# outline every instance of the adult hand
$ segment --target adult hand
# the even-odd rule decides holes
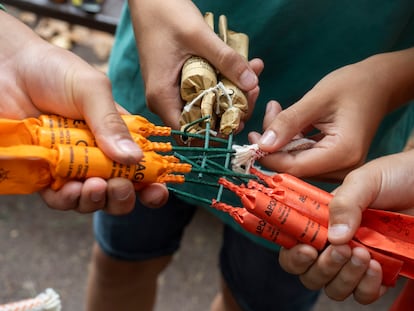
[[[186,0],[167,2],[159,0],[130,0],[129,2],[140,59],[141,69],[144,81],[147,103],[150,110],[160,116],[165,124],[175,129],[180,129],[179,120],[184,105],[180,97],[179,88],[181,69],[185,61],[194,55],[207,59],[212,65],[241,89],[247,92],[249,107],[249,116],[252,111],[259,92],[258,81],[258,76],[263,68],[263,62],[257,58],[248,62],[239,54],[223,42],[204,20],[202,15],[192,1]],[[243,127],[243,122],[239,127]]]
[[[120,112],[127,113],[115,104],[112,95],[110,82],[105,75],[92,67],[75,55],[70,52],[51,45],[40,38],[30,29],[18,20],[4,12],[0,10],[0,18],[3,30],[0,34],[0,72],[0,91],[3,95],[0,105],[1,116],[5,118],[18,119],[29,117],[36,117],[42,114],[56,114],[75,119],[85,119],[96,138],[98,146],[103,150],[105,154],[114,160],[126,164],[135,164],[142,158],[142,151],[132,140],[126,126],[119,115]],[[118,213],[132,210],[135,197],[132,184],[126,180],[114,180],[107,182],[99,178],[90,178],[85,183],[75,182],[70,182],[57,192],[48,189],[41,192],[43,198],[48,205],[57,209],[65,209],[72,208],[84,212],[89,212],[109,205],[108,211]],[[150,187],[151,191],[156,187],[161,189],[156,199],[162,201],[166,199],[167,193],[165,187],[155,185]],[[148,196],[143,193],[142,198],[149,200]]]

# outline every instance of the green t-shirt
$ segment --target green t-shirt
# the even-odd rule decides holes
[[[6,11],[6,10],[3,4],[0,3],[0,10]]]
[[[220,14],[226,14],[230,29],[249,34],[249,58],[258,57],[264,60],[265,68],[260,77],[260,94],[253,115],[243,131],[235,139],[235,143],[240,144],[248,143],[246,134],[253,130],[261,132],[265,105],[271,99],[277,99],[285,108],[299,99],[321,79],[330,72],[338,68],[361,60],[371,55],[410,47],[414,45],[414,4],[412,0],[397,1],[379,0],[366,0],[350,2],[342,1],[330,1],[282,0],[261,2],[226,0],[228,1],[194,1],[202,13],[212,11],[217,19]],[[144,90],[129,12],[126,6],[123,11],[110,61],[109,75],[112,82],[115,99],[132,113],[143,115],[156,124],[161,124],[160,120],[148,111],[145,104]],[[369,153],[368,159],[400,151],[411,131],[414,117],[413,105],[409,105],[388,116],[383,122],[375,138]],[[210,211],[218,215],[223,221],[244,232],[228,215],[218,212],[207,206]],[[209,187],[202,187],[203,196],[214,198],[217,192],[215,188],[210,192]],[[275,249],[275,245],[246,233],[253,240]],[[186,191],[194,192],[194,185],[182,185]],[[318,184],[329,191],[336,185],[326,185]],[[230,198],[233,205],[240,206],[239,202]]]

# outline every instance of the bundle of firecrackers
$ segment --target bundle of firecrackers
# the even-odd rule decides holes
[[[182,70],[180,93],[181,97],[185,104],[183,110],[180,121],[182,131],[194,133],[201,133],[207,130],[215,132],[219,134],[229,135],[238,128],[242,119],[246,116],[248,108],[248,103],[246,95],[234,84],[228,79],[219,73],[206,59],[196,56],[191,56],[184,64]],[[248,37],[246,34],[233,31],[228,29],[226,16],[220,15],[218,24],[219,35],[222,40],[246,59],[248,58]],[[214,17],[212,13],[205,13],[205,22],[214,30]],[[193,123],[193,122],[202,119],[207,121]]]
[[[110,159],[98,148],[94,137],[84,121],[67,119],[59,116],[45,115],[38,118],[31,118],[20,120],[0,119],[0,194],[24,194],[33,193],[49,187],[58,190],[66,183],[73,180],[82,181],[90,177],[100,177],[106,179],[121,177],[131,180],[137,190],[153,183],[186,183],[186,176],[192,172],[192,164],[181,162],[179,158],[170,154],[174,147],[170,142],[153,142],[148,138],[152,136],[171,136],[171,127],[157,126],[140,116],[132,115],[122,116],[130,131],[132,137],[143,150],[144,157],[139,163],[132,165],[123,165]],[[286,248],[290,248],[300,243],[308,244],[321,251],[328,245],[327,232],[329,217],[329,203],[332,198],[331,194],[289,174],[275,174],[269,175],[252,166],[244,176],[253,176],[245,183],[240,183],[241,178],[229,178],[223,166],[223,177],[217,177],[217,184],[239,197],[242,206],[236,207],[211,197],[209,201],[211,207],[229,214],[239,225],[249,232]],[[414,279],[414,234],[411,230],[414,226],[414,217],[394,212],[370,209],[363,213],[361,225],[350,244],[353,247],[360,246],[368,249],[372,257],[383,266],[383,285],[394,286],[399,275]],[[209,174],[208,167],[202,174]],[[216,177],[217,169],[211,174]]]
[[[121,177],[131,180],[137,190],[149,184],[159,182],[164,183],[184,181],[183,173],[191,171],[191,164],[181,163],[175,156],[159,154],[165,152],[171,151],[172,147],[170,143],[153,142],[148,139],[149,136],[169,136],[172,130],[168,127],[156,126],[143,117],[130,115],[123,115],[122,117],[129,129],[133,139],[143,151],[143,158],[139,163],[132,165],[123,165],[108,158],[97,146],[94,136],[84,121],[67,119],[59,116],[43,115],[41,117],[18,120],[0,119],[0,194],[26,194],[36,192],[47,187],[57,190],[69,181],[74,180],[82,181],[90,177],[100,177],[106,179]]]
[[[311,245],[321,251],[328,245],[327,234],[329,218],[329,203],[332,198],[331,194],[289,174],[278,174],[268,175],[253,167],[250,170],[259,180],[251,180],[246,184],[236,184],[224,178],[220,178],[219,183],[237,195],[240,199],[242,207],[234,207],[222,202],[212,201],[212,206],[231,215],[235,221],[247,231],[288,249],[300,243]],[[368,209],[363,212],[361,224],[354,237],[348,244],[352,247],[362,247],[368,250],[373,258],[381,264],[383,271],[383,285],[394,286],[399,275],[414,279],[414,233],[412,229],[414,225],[414,220],[413,216],[382,210]]]

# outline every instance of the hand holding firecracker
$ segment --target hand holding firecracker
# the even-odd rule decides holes
[[[170,134],[170,128],[156,126],[139,116],[122,116],[131,132],[131,136],[144,152],[144,158],[134,165],[125,165],[111,161],[96,145],[95,139],[83,121],[71,120],[55,116],[42,116],[38,119],[31,118],[18,121],[16,120],[0,119],[0,168],[1,172],[0,187],[0,194],[20,194],[36,192],[50,186],[54,189],[59,189],[67,182],[73,180],[82,181],[90,177],[99,177],[106,179],[117,177],[126,178],[133,181],[136,191],[151,183],[178,182],[184,182],[184,177],[178,173],[184,173],[190,171],[191,165],[179,162],[178,158],[168,155],[163,156],[156,152],[171,151],[172,147],[169,143],[152,142],[146,138],[150,136],[165,136]]]
[[[328,204],[332,198],[330,194],[287,174],[279,174],[268,176],[253,168],[251,172],[258,176],[261,183],[249,182],[247,186],[235,184],[225,179],[220,179],[220,183],[240,197],[243,208],[235,208],[224,203],[213,201],[212,206],[228,213],[246,230],[285,247],[290,248],[299,243],[308,244],[321,251],[327,246],[329,212],[328,211]],[[352,248],[361,247],[368,250],[372,258],[376,260],[381,264],[383,275],[383,284],[387,286],[394,286],[399,275],[414,279],[414,236],[410,231],[400,230],[404,228],[409,228],[414,225],[414,217],[407,215],[381,210],[368,209],[363,213],[361,225],[349,243]]]
[[[380,268],[377,262],[370,260],[370,256],[363,249],[353,250],[347,249],[345,244],[360,230],[367,218],[364,211],[367,207],[383,210],[392,210],[410,214],[413,214],[412,204],[414,197],[412,192],[414,165],[414,151],[411,150],[373,160],[348,174],[342,184],[336,189],[335,194],[330,204],[330,230],[328,235],[329,241],[333,244],[319,255],[306,245],[300,245],[289,250],[282,250],[279,260],[282,266],[290,273],[299,274],[302,282],[305,286],[315,289],[324,288],[328,296],[337,299],[348,297],[342,291],[342,296],[336,296],[342,280],[348,280],[346,287],[342,287],[349,295],[356,293],[360,303],[366,304],[374,301],[384,293],[384,289],[379,286],[382,277]],[[407,240],[405,241],[412,243],[412,233],[413,221],[402,221],[406,216],[396,213],[389,213],[395,217],[393,222],[387,217],[382,217],[383,221],[387,223],[390,232],[397,232]],[[392,310],[412,310],[413,302],[413,280],[409,280],[402,295],[393,306]],[[403,243],[398,243],[401,251],[408,255],[411,248]],[[381,242],[378,241],[375,245],[384,245],[393,242],[391,238]],[[381,228],[381,222],[374,223],[374,228]],[[358,284],[354,292],[352,284]],[[358,283],[360,279],[364,281]]]
[[[237,152],[229,140],[227,148],[193,147],[177,147],[167,143],[150,142],[147,137],[157,135],[170,135],[175,133],[170,128],[156,126],[140,116],[122,116],[136,142],[144,149],[144,159],[135,165],[127,166],[119,164],[107,158],[95,145],[94,138],[83,121],[76,121],[54,116],[43,116],[38,119],[32,118],[19,121],[6,119],[0,120],[1,135],[0,160],[1,177],[0,182],[0,194],[32,193],[49,186],[58,188],[70,180],[83,180],[88,177],[97,176],[107,179],[115,177],[123,177],[132,180],[137,190],[150,183],[159,182],[175,183],[196,182],[208,185],[219,185],[235,193],[239,198],[244,208],[236,208],[220,201],[220,193],[216,198],[203,200],[214,208],[227,212],[244,228],[253,233],[289,249],[299,243],[306,243],[321,251],[327,246],[328,222],[329,216],[328,205],[332,198],[331,194],[327,193],[288,174],[265,175],[252,166],[247,173],[235,172],[228,168],[228,155],[237,159]],[[381,264],[383,272],[383,285],[394,285],[398,275],[414,278],[414,237],[411,231],[401,231],[401,227],[408,228],[414,224],[414,217],[386,211],[368,209],[363,214],[361,225],[349,245],[353,247],[360,246],[368,250],[372,257]],[[194,159],[183,155],[188,150],[199,153]],[[216,158],[225,154],[226,163],[223,167]],[[175,150],[174,156],[158,154]],[[213,177],[213,182],[208,182],[205,177]],[[187,133],[199,139],[200,135]],[[202,202],[203,198],[198,196],[194,198]],[[229,181],[229,179],[237,180],[238,184]],[[168,187],[173,191],[178,191],[173,187]],[[217,138],[221,143],[227,141]]]
[[[194,56],[187,60],[182,69],[181,86],[181,97],[186,103],[183,109],[180,121],[182,131],[188,131],[194,133],[199,133],[209,130],[217,132],[224,135],[229,135],[238,129],[241,120],[245,118],[248,110],[248,103],[246,95],[233,83],[225,77],[218,73],[208,61],[200,57]],[[234,32],[227,28],[227,19],[222,14],[219,18],[219,35],[224,42],[235,50],[246,59],[248,58],[248,38],[246,34]],[[207,12],[205,19],[208,25],[214,30],[213,14]],[[193,122],[208,116],[208,122],[198,122],[193,125]],[[206,128],[207,124],[211,128]]]

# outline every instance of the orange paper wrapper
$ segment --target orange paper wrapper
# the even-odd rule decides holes
[[[222,178],[218,182],[235,193],[240,197],[243,207],[245,208],[251,213],[277,227],[287,234],[302,242],[303,243],[311,245],[321,251],[325,246],[327,242],[327,228],[322,226],[318,223],[303,215],[291,207],[281,203],[262,192],[255,189],[250,189],[233,184]]]
[[[262,173],[258,170],[254,168],[251,168],[250,172],[258,177],[266,183],[269,187],[277,190],[285,188],[289,189],[301,194],[302,196],[307,197],[324,205],[329,205],[329,203],[332,198],[332,194],[331,194],[300,179],[294,176],[287,174],[282,173],[270,176]]]
[[[247,231],[286,248],[290,248],[298,244],[298,240],[282,231],[279,228],[252,214],[244,208],[238,208],[230,206],[224,203],[213,200],[212,207],[225,212],[229,213],[238,224],[239,224]]]
[[[191,169],[191,165],[179,163],[176,158],[169,156],[163,156],[151,151],[144,152],[144,159],[136,165],[124,165],[113,161],[104,155],[100,149],[95,147],[74,146],[68,145],[57,145],[55,149],[49,149],[41,146],[19,145],[20,146],[0,147],[0,194],[26,194],[36,192],[50,186],[55,190],[60,189],[67,181],[76,180],[82,181],[90,177],[100,177],[106,179],[117,177],[122,177],[131,180],[138,189],[151,183],[162,182],[183,182],[185,177],[174,173],[188,173]]]
[[[414,234],[411,229],[414,225],[414,217],[389,211],[369,209],[363,213],[361,225],[350,243],[351,247],[361,246],[368,250],[373,258],[381,264],[383,271],[383,285],[394,286],[398,276],[402,276],[414,279]],[[317,221],[313,223],[314,204],[299,204],[300,200],[295,200],[295,196],[302,197],[300,190],[306,186],[307,182],[300,182],[298,189],[292,187],[292,198],[280,195],[287,193],[287,187],[283,190],[276,190],[259,185],[253,182],[249,183],[252,188],[248,189],[242,185],[238,186],[224,179],[220,179],[220,183],[240,197],[243,205],[249,212],[279,228],[284,232],[294,237],[301,242],[311,245],[320,250],[327,244],[327,229]],[[321,197],[329,204],[328,195],[323,194],[323,190],[315,191],[313,185],[310,191],[305,191],[307,199],[316,196],[307,194],[314,193],[321,193]],[[293,178],[288,177],[284,180],[297,181]],[[327,219],[322,219],[323,224],[327,224]],[[275,178],[271,178],[270,185]],[[278,200],[282,199],[283,203]]]
[[[282,203],[293,208],[300,213],[305,216],[327,228],[329,220],[329,210],[328,206],[317,201],[307,196],[287,188],[282,188],[278,187],[278,189],[272,188],[268,188],[261,184],[255,181],[251,180],[248,183],[248,188],[256,189],[264,193]]]
[[[410,311],[413,309],[414,303],[414,280],[407,280],[407,281],[399,295],[392,305],[389,311]]]

